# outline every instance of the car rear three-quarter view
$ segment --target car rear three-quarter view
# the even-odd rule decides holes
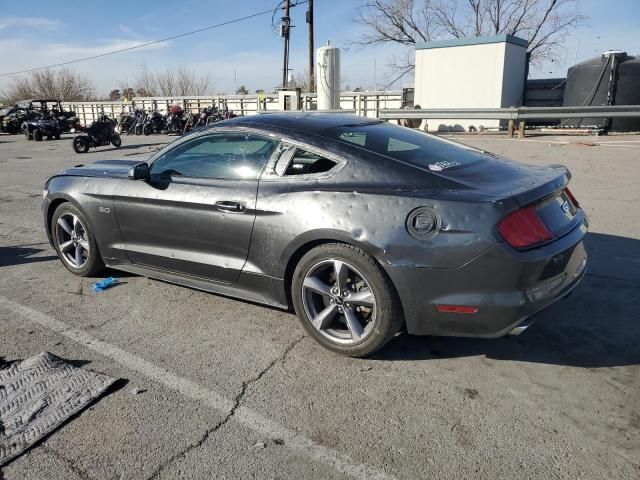
[[[78,275],[95,275],[106,266],[200,289],[282,308],[294,308],[306,331],[322,345],[344,355],[365,356],[375,352],[403,328],[410,334],[494,337],[524,331],[533,315],[569,293],[585,274],[586,255],[583,243],[588,219],[569,189],[570,173],[563,167],[530,167],[437,137],[373,119],[337,114],[304,113],[274,113],[231,119],[200,129],[171,143],[144,162],[117,160],[70,168],[47,181],[43,206],[47,232],[65,267]]]

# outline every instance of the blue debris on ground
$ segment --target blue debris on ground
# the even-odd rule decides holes
[[[93,283],[93,291],[98,293],[101,292],[118,284],[119,282],[116,278],[112,277],[108,278],[98,282]]]

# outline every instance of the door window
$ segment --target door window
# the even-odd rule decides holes
[[[151,174],[156,175],[165,174],[204,178],[227,179],[257,179],[263,167],[269,158],[277,144],[277,140],[249,134],[219,134],[202,136],[180,144],[155,160],[151,166]]]

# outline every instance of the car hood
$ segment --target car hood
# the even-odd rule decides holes
[[[133,166],[141,163],[141,160],[100,160],[87,165],[79,165],[65,170],[60,174],[71,176],[100,177],[105,177],[126,178],[128,174],[128,170]]]

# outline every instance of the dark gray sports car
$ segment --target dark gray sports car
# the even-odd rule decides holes
[[[46,181],[43,208],[47,234],[66,268],[77,275],[94,276],[106,266],[212,292],[284,308],[293,307],[309,334],[324,346],[343,355],[365,356],[379,349],[404,326],[409,334],[494,337],[524,331],[532,315],[568,294],[583,277],[587,260],[583,243],[588,219],[567,187],[571,175],[565,167],[528,167],[454,142],[376,120],[346,115],[274,113],[232,119],[201,129],[171,143],[143,163],[126,160],[101,161],[68,169]]]

